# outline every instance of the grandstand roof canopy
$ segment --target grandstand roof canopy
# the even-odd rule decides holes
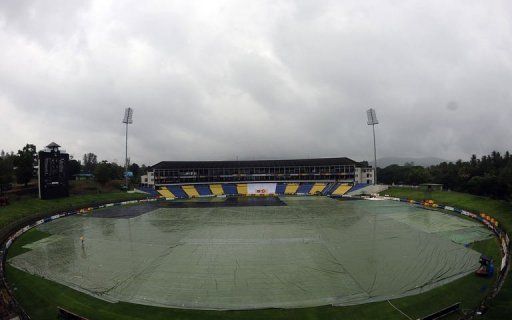
[[[360,166],[364,164],[345,157],[339,157],[337,158],[328,158],[306,159],[282,160],[259,160],[237,161],[162,161],[150,167],[152,169],[188,168],[223,168],[228,167],[232,168],[243,167],[264,167],[287,166],[314,166],[337,165],[353,165]]]

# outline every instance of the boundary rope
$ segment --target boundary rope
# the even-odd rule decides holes
[[[390,300],[387,300],[388,303],[396,310],[406,317],[410,320],[413,320],[413,318],[412,318],[406,314],[390,302]]]

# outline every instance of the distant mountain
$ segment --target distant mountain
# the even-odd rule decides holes
[[[383,158],[377,159],[377,163],[378,167],[383,168],[393,164],[402,165],[406,163],[412,163],[420,166],[427,167],[438,164],[445,161],[447,162],[449,161],[444,159],[433,157],[412,158],[408,157],[385,157]],[[370,165],[374,161],[369,161]]]

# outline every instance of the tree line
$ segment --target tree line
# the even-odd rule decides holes
[[[12,151],[9,153],[2,150],[0,152],[0,193],[10,188],[10,185],[15,181],[20,184],[24,184],[26,187],[34,175],[34,166],[36,165],[37,153],[35,145],[31,144],[27,144],[20,150],[16,154]]]
[[[105,160],[98,162],[97,157],[94,153],[88,153],[83,155],[83,162],[75,160],[70,160],[69,165],[71,171],[76,172],[73,174],[82,173],[90,173],[94,174],[95,180],[101,184],[105,184],[110,181],[124,179],[124,175],[125,167],[113,162],[109,162]],[[144,164],[140,166],[136,163],[130,163],[130,159],[128,159],[129,164],[128,167],[128,171],[133,175],[129,178],[130,184],[138,184],[140,180],[140,176],[147,172],[147,168]]]
[[[416,185],[424,183],[438,183],[443,184],[444,188],[452,190],[501,199],[512,199],[512,157],[508,151],[502,155],[500,152],[494,151],[488,155],[484,155],[480,159],[476,155],[472,155],[469,161],[443,162],[437,165],[427,167],[417,166],[412,163],[405,164],[404,166],[392,165],[382,169],[378,168],[378,176],[379,182],[386,184],[397,184]]]
[[[14,183],[21,184],[26,187],[31,180],[37,177],[37,173],[36,169],[38,156],[36,146],[32,144],[27,144],[16,153],[10,152],[0,151],[0,193],[4,192],[12,187]],[[124,179],[124,166],[121,166],[114,162],[102,161],[98,161],[97,156],[93,153],[86,153],[81,160],[70,158],[68,165],[68,175],[70,180],[75,179],[76,175],[85,173],[92,174],[94,178],[98,183],[103,185],[112,180],[117,180]],[[130,178],[130,183],[137,184],[140,180],[140,176],[147,171],[145,164],[140,167],[137,163],[133,163],[128,166],[128,171],[134,173]]]

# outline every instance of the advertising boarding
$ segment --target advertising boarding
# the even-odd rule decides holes
[[[275,194],[276,190],[276,183],[251,183],[247,185],[247,190],[249,195],[271,195]]]

